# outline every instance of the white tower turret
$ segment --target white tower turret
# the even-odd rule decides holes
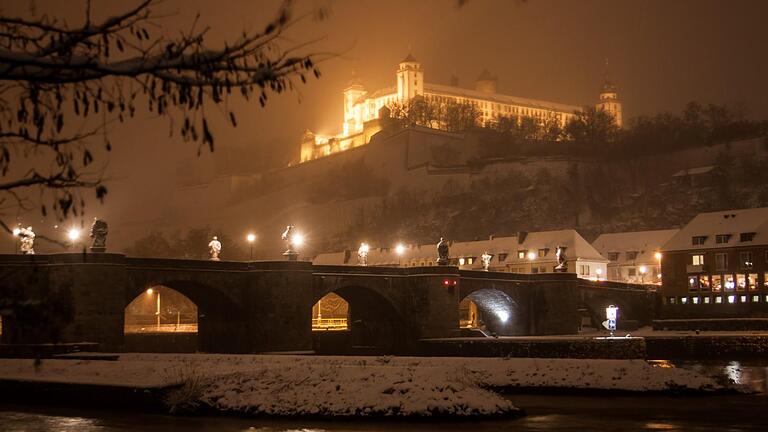
[[[621,129],[623,125],[622,108],[622,104],[618,97],[617,91],[615,85],[608,80],[607,61],[606,59],[606,69],[604,82],[600,96],[600,100],[596,105],[596,109],[601,109],[610,114],[614,117],[616,124]]]
[[[404,100],[411,99],[416,96],[424,93],[424,87],[423,70],[420,63],[410,54],[400,63],[397,73],[397,95],[400,100]]]

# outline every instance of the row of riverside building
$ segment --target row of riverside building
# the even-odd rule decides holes
[[[483,270],[482,254],[490,254],[489,270],[518,273],[552,273],[557,264],[556,249],[564,246],[568,271],[582,278],[648,285],[649,290],[657,290],[661,299],[661,318],[709,318],[768,317],[768,207],[700,213],[681,229],[601,234],[591,244],[574,229],[538,232],[520,232],[512,236],[465,242],[451,242],[449,264],[468,270]],[[366,265],[411,267],[436,265],[437,254],[434,243],[429,245],[379,248],[369,248]],[[314,258],[315,265],[359,265],[357,249],[321,254]]]

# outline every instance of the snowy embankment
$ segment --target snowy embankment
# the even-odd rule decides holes
[[[178,385],[168,393],[168,404],[174,410],[195,409],[200,407],[258,415],[295,416],[311,415],[318,416],[485,416],[514,415],[520,413],[510,401],[488,389],[518,387],[621,390],[630,391],[716,391],[728,388],[712,379],[684,369],[653,367],[641,360],[608,360],[465,358],[275,356],[183,354],[123,354],[118,361],[70,360],[45,360],[37,371],[30,360],[0,359],[0,379],[7,379],[124,386],[141,388]]]

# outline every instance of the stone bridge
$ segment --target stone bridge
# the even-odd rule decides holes
[[[120,254],[54,254],[29,256],[0,254],[0,313],[2,317],[2,343],[11,344],[50,342],[98,342],[102,351],[122,351],[124,346],[125,307],[149,288],[159,286],[169,287],[188,297],[198,308],[198,350],[205,352],[257,352],[313,350],[311,322],[313,305],[327,293],[336,293],[348,302],[350,330],[354,343],[380,346],[386,353],[412,353],[418,339],[458,336],[459,326],[459,303],[468,296],[487,317],[487,327],[500,335],[574,334],[578,331],[585,310],[597,320],[607,304],[618,304],[623,318],[649,324],[653,314],[653,297],[641,288],[605,282],[592,282],[579,279],[573,274],[518,274],[459,270],[455,267],[386,267],[318,266],[308,262],[217,262],[193,260],[127,258]]]

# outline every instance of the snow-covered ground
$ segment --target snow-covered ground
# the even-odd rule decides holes
[[[488,389],[512,387],[533,387],[645,391],[687,390],[700,391],[725,390],[725,386],[712,379],[684,369],[654,367],[642,360],[598,360],[502,358],[339,357],[262,355],[164,354],[121,354],[119,361],[79,360],[47,360],[36,370],[31,360],[0,359],[0,379],[10,379],[139,387],[154,387],[187,383],[174,397],[172,404],[180,408],[206,405],[220,410],[269,415],[384,415],[403,416],[426,415],[498,415],[513,414],[517,411],[510,401]]]

